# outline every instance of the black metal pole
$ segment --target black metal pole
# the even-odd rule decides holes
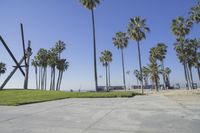
[[[14,56],[10,50],[5,42],[1,36],[0,35],[0,39],[2,43],[10,55],[14,61],[17,67],[17,69],[18,67],[23,75],[24,77],[25,75],[25,74],[23,70],[20,66],[20,64],[19,64]]]
[[[24,38],[23,25],[22,23],[20,24],[21,28],[21,34],[22,40],[23,50],[24,58],[27,58],[26,57],[25,45]],[[27,65],[26,60],[27,59],[23,60],[25,61],[25,65]]]
[[[3,83],[0,88],[0,90],[2,90],[10,79],[16,71],[18,67],[15,67],[8,77],[7,77]],[[22,57],[22,58],[18,64],[20,65],[23,61],[24,59],[24,57]]]

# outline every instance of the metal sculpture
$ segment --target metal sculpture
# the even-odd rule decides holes
[[[25,49],[24,34],[23,30],[23,26],[24,25],[20,24],[21,28],[22,43],[23,49],[23,55],[22,59],[18,62],[15,57],[2,37],[3,36],[0,36],[0,40],[7,51],[13,60],[15,62],[16,66],[14,66],[14,68],[8,76],[0,87],[0,89],[3,89],[8,82],[12,77],[17,70],[18,69],[20,70],[22,74],[25,78],[24,79],[24,87],[22,88],[27,89],[28,89],[28,82],[29,72],[30,56],[32,55],[31,42],[32,41],[28,41],[28,45],[27,49]],[[25,73],[24,70],[22,68],[23,67],[25,67]],[[22,65],[22,64],[24,60],[24,65]]]

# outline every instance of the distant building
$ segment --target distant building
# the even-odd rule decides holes
[[[124,86],[112,86],[108,87],[109,89],[110,90],[124,90]],[[106,86],[98,86],[97,91],[106,91]]]

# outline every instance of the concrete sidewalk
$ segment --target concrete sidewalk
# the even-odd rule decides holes
[[[10,106],[0,106],[0,133],[200,133],[200,102],[197,102],[195,106],[191,106],[188,109],[187,106],[183,106],[173,101],[162,95],[150,95],[148,96],[137,96],[133,98],[114,98],[96,99],[98,98],[90,99],[69,99],[33,104],[12,107]]]

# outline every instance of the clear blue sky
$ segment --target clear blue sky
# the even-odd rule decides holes
[[[33,56],[35,55],[39,48],[44,48],[48,49],[54,45],[56,41],[61,40],[66,43],[66,51],[63,52],[62,57],[67,58],[70,63],[69,69],[64,74],[62,86],[63,90],[76,89],[94,89],[93,56],[91,14],[88,10],[82,7],[78,0],[0,0],[0,33],[11,49],[19,61],[22,56],[22,50],[20,30],[20,23],[23,22],[26,42],[29,38],[32,42]],[[146,35],[146,40],[142,41],[141,44],[142,64],[145,65],[148,63],[149,49],[154,46],[159,42],[165,42],[168,46],[168,53],[164,64],[172,69],[171,80],[172,84],[177,83],[184,83],[184,77],[183,68],[177,59],[173,44],[175,39],[170,29],[171,22],[175,17],[180,16],[188,17],[188,12],[190,8],[196,4],[196,0],[103,0],[95,11],[97,46],[97,56],[100,57],[100,52],[106,49],[113,51],[113,61],[111,65],[111,85],[122,85],[122,72],[120,52],[112,45],[112,38],[117,31],[126,31],[128,22],[131,17],[138,16],[147,19],[147,24],[152,31]],[[136,43],[130,40],[128,46],[125,50],[125,66],[126,70],[131,70],[131,78],[127,77],[127,82],[131,81],[131,84],[136,84],[136,80],[133,74],[133,70],[139,68],[137,54]],[[4,79],[11,70],[14,63],[2,45],[0,45],[0,61],[6,62],[8,69],[7,73],[0,78],[0,84]],[[19,88],[23,86],[23,77],[18,71],[9,83],[8,82],[7,88],[14,87]],[[103,78],[99,79],[99,85],[105,85],[105,71],[98,59],[98,75],[103,75]],[[200,37],[200,26],[195,25],[192,30],[189,36],[190,38]],[[35,88],[35,80],[34,69],[32,66],[30,71],[29,88]],[[195,82],[198,82],[197,77],[196,70],[193,70]]]

